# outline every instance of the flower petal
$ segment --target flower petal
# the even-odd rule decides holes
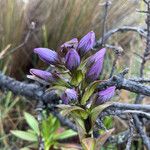
[[[87,65],[89,68],[86,74],[86,78],[90,80],[91,81],[97,80],[102,70],[104,60],[105,52],[106,54],[106,49],[104,48],[100,50],[92,56],[90,57],[88,62]]]
[[[68,41],[61,45],[62,50],[63,49],[66,48],[69,49],[67,48],[71,49],[69,48],[75,48],[76,49],[78,45],[78,39],[76,38],[71,39],[70,41]]]
[[[88,51],[92,49],[95,43],[95,33],[92,31],[91,31],[83,37],[80,41],[78,46],[78,50],[81,57],[82,56],[88,52]]]
[[[54,64],[52,65],[59,63],[60,61],[58,54],[54,51],[47,48],[35,48],[34,51],[34,53],[38,54],[39,58],[43,61],[49,64]]]
[[[106,89],[99,92],[98,93],[98,97],[96,103],[96,104],[100,104],[104,103],[108,101],[114,96],[116,87],[114,86],[110,86],[112,87],[109,87]]]
[[[50,72],[44,71],[45,70],[34,69],[30,69],[30,72],[31,74],[36,76],[40,78],[45,80],[46,81],[54,81],[55,80]]]
[[[65,58],[65,62],[67,69],[72,70],[78,69],[77,68],[80,64],[80,57],[75,49],[70,49],[67,53]]]
[[[62,95],[61,98],[62,99],[64,104],[67,104],[72,101],[76,101],[78,97],[77,92],[73,89],[66,89]]]

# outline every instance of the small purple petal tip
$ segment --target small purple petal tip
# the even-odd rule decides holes
[[[62,49],[67,48],[65,49],[75,48],[76,49],[78,45],[78,39],[76,38],[75,38],[71,39],[71,40],[66,42],[63,44],[61,46]]]
[[[78,45],[78,51],[80,55],[81,56],[82,56],[92,49],[95,44],[95,33],[92,31],[91,31],[85,35],[80,41]]]
[[[64,104],[67,104],[72,101],[76,101],[78,97],[77,92],[73,89],[66,89],[62,95],[61,98],[62,99]]]
[[[102,104],[108,101],[114,96],[116,87],[114,86],[110,86],[112,87],[109,87],[106,89],[99,92],[98,93],[98,97],[96,103],[97,105]]]
[[[54,51],[47,48],[35,48],[34,51],[34,53],[38,54],[39,58],[43,61],[49,64],[53,64],[54,65],[61,62],[60,61],[58,54]]]
[[[46,81],[54,81],[55,80],[50,72],[45,71],[37,69],[30,69],[30,73],[33,75]]]
[[[73,70],[77,69],[77,68],[80,64],[80,57],[76,50],[74,49],[70,49],[67,53],[65,57],[65,64],[67,68],[68,69],[72,71]]]
[[[88,62],[87,65],[89,68],[89,69],[86,74],[86,78],[90,80],[91,81],[97,80],[102,70],[104,58],[106,51],[106,49],[104,48],[100,50],[92,56],[90,57]]]

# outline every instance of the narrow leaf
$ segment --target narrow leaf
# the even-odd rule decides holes
[[[38,122],[35,118],[35,117],[30,114],[26,112],[24,113],[25,119],[30,127],[34,130],[37,135],[39,135],[40,131],[39,130]]]
[[[112,103],[113,102],[109,102],[107,103],[106,103],[102,105],[100,105],[94,108],[91,112],[91,121],[93,127],[98,116],[105,108],[109,107]]]
[[[22,131],[18,130],[12,130],[11,133],[17,137],[24,140],[28,141],[37,142],[38,140],[37,136],[36,135],[29,132]]]
[[[81,142],[84,137],[85,139],[86,133],[87,135],[84,123],[84,121],[80,118],[74,115],[72,115],[74,119],[75,123],[77,127],[79,138]]]
[[[88,100],[94,92],[97,86],[100,82],[101,81],[96,81],[92,83],[87,87],[87,88],[84,94],[83,95],[82,99],[81,100],[81,105],[85,105]]]
[[[64,116],[71,113],[73,111],[85,112],[86,111],[82,108],[77,106],[63,105],[58,105],[57,107],[61,108],[63,110],[61,112],[63,116]]]
[[[77,85],[82,81],[83,77],[83,74],[81,70],[76,70],[76,71],[72,73],[72,77],[71,84],[75,86],[79,86]]]
[[[57,136],[57,139],[61,139],[61,140],[72,137],[78,134],[77,133],[77,132],[74,131],[70,129],[68,130],[67,130],[61,133]]]
[[[84,150],[95,150],[96,140],[93,138],[86,138],[82,140],[82,144],[84,148]]]

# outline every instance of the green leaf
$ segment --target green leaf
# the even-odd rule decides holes
[[[81,142],[84,137],[85,139],[86,133],[87,135],[84,123],[84,121],[80,118],[74,115],[71,116],[74,118],[75,124],[76,124],[79,137],[79,138]]]
[[[34,130],[37,135],[41,134],[40,133],[39,129],[38,122],[35,118],[35,117],[30,114],[26,112],[24,113],[25,119],[30,127]]]
[[[92,127],[93,127],[98,116],[105,108],[109,107],[112,103],[113,102],[110,102],[106,103],[102,105],[100,105],[96,107],[93,109],[92,109],[91,114],[90,117],[91,115],[91,119]]]
[[[97,86],[101,81],[96,81],[92,83],[87,87],[87,88],[84,94],[83,95],[82,99],[81,100],[81,105],[85,105],[87,101],[91,96],[94,92]]]
[[[85,150],[95,150],[96,142],[97,141],[93,138],[86,138],[82,140],[82,145],[84,149]]]
[[[72,73],[72,77],[71,84],[75,86],[78,86],[81,81],[82,81],[84,76],[81,70],[77,70]]]
[[[74,131],[70,129],[68,130],[67,130],[63,132],[58,135],[57,139],[61,139],[61,140],[72,137],[73,136],[77,135],[77,132]]]
[[[28,132],[17,130],[12,130],[11,133],[17,137],[24,140],[28,141],[37,142],[38,140],[38,138],[35,134]]]
[[[60,127],[60,123],[59,123],[58,119],[51,115],[48,117],[48,118],[42,121],[42,134],[45,139],[49,139],[53,138],[53,137],[55,134],[56,130]]]
[[[62,111],[61,112],[64,117],[65,115],[69,114],[74,111],[79,111],[79,113],[82,112],[84,113],[85,111],[83,108],[76,106],[65,105],[61,104],[61,105],[56,106],[62,109]]]
[[[52,90],[56,90],[65,91],[66,89],[66,87],[59,85],[54,85],[56,86],[52,86],[46,90],[48,92]]]

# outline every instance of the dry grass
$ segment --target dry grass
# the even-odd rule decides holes
[[[24,64],[26,64],[31,63],[32,49],[40,45],[47,47],[47,46],[56,49],[61,43],[74,37],[81,37],[90,30],[94,30],[96,32],[97,38],[101,36],[102,30],[102,24],[103,20],[104,10],[103,4],[104,0],[57,0],[43,0],[45,1],[37,0],[30,0],[28,4],[25,5],[21,0],[1,0],[0,3],[1,10],[0,23],[0,40],[1,42],[0,49],[4,49],[8,44],[12,44],[12,48],[18,45],[22,42],[26,34],[29,29],[29,26],[32,21],[36,22],[36,26],[37,30],[34,36],[32,36],[27,45],[27,46],[17,50],[16,54],[11,61],[11,68],[19,68],[24,71],[28,66]],[[137,2],[125,0],[113,0],[110,8],[107,20],[107,30],[117,27],[121,25],[131,25],[139,23],[140,19],[139,20],[140,15],[137,13],[135,13],[135,9],[139,7],[139,3]],[[129,34],[125,35],[121,35],[117,41],[122,41],[123,44],[130,40]],[[20,62],[19,59],[20,58],[22,63],[14,63],[16,62]],[[24,59],[24,63],[23,62],[23,57]],[[22,55],[22,57],[19,56]]]

